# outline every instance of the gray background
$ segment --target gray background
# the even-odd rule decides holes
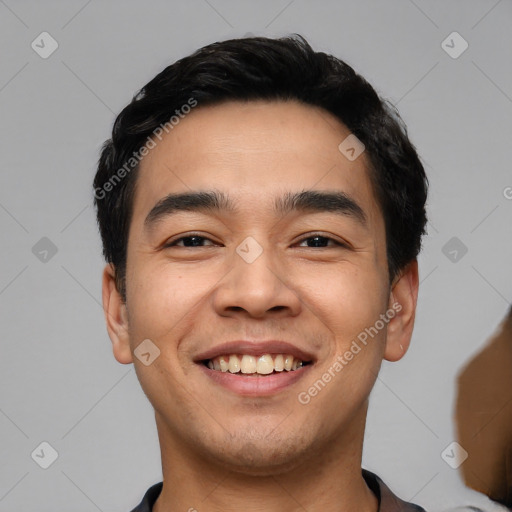
[[[512,132],[512,4],[509,0],[437,1],[338,1],[268,0],[260,1],[194,0],[182,2],[0,0],[0,167],[0,226],[2,237],[0,269],[0,511],[127,511],[137,504],[148,487],[161,479],[159,447],[151,408],[139,386],[132,365],[119,365],[112,355],[101,308],[101,248],[94,217],[91,184],[101,143],[108,137],[115,116],[137,90],[165,66],[206,43],[247,34],[277,36],[301,32],[316,49],[336,54],[365,76],[383,96],[397,104],[423,160],[431,182],[429,233],[420,259],[421,287],[413,344],[402,362],[385,363],[371,398],[363,464],[380,475],[396,493],[433,511],[468,502],[492,509],[487,497],[465,488],[457,471],[447,465],[440,454],[455,438],[453,412],[456,373],[485,343],[503,318],[512,298],[512,203],[503,192],[512,186],[510,165]],[[45,471],[29,455],[45,440],[59,452],[59,458]],[[455,30],[469,43],[469,48],[455,60],[446,53],[440,43]],[[60,47],[44,60],[30,46],[42,31],[49,31]],[[454,235],[468,248],[467,254],[454,263],[441,250]],[[42,237],[50,238],[58,252],[44,256],[37,244]]]

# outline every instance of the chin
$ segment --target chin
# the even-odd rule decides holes
[[[238,473],[255,476],[268,476],[286,472],[301,465],[308,459],[307,454],[313,451],[313,442],[308,443],[304,437],[298,437],[297,433],[287,438],[272,438],[266,435],[258,437],[252,436],[246,432],[243,436],[234,436],[217,445],[213,451],[210,447],[204,447],[206,457],[228,470]]]

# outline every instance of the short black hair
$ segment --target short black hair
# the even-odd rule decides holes
[[[428,181],[416,150],[409,139],[406,127],[396,109],[389,101],[380,98],[372,86],[344,61],[323,52],[315,52],[302,36],[294,34],[283,38],[251,37],[227,40],[210,44],[168,66],[143,87],[117,117],[113,125],[112,138],[104,142],[94,181],[95,204],[105,260],[115,266],[116,287],[125,301],[126,255],[137,173],[143,147],[163,126],[168,133],[173,124],[171,120],[191,105],[199,107],[228,101],[275,100],[294,100],[324,109],[340,120],[365,146],[365,151],[370,163],[369,175],[385,221],[389,276],[391,282],[407,264],[415,260],[420,250],[427,220],[425,206],[427,197]]]

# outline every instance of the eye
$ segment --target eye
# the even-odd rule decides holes
[[[306,247],[319,248],[330,248],[326,245],[331,241],[335,246],[342,247],[347,247],[346,244],[340,242],[330,237],[325,236],[318,234],[314,234],[302,239],[299,243],[299,245],[305,242],[313,241],[313,245],[309,245]]]
[[[185,248],[194,247],[203,247],[202,242],[206,241],[214,243],[209,239],[196,233],[191,233],[186,236],[183,236],[179,238],[169,242],[164,245],[164,247],[187,247]]]
[[[164,247],[182,247],[187,248],[200,247],[215,246],[216,244],[212,240],[197,233],[191,233],[186,236],[182,236],[165,244]],[[319,234],[314,234],[299,240],[299,246],[311,248],[347,247],[347,245],[331,237],[329,237]],[[302,245],[307,242],[306,246]]]

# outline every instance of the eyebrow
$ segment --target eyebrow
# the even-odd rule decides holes
[[[317,213],[330,212],[354,219],[363,226],[367,227],[367,218],[363,209],[355,200],[345,193],[340,191],[328,191],[306,190],[299,192],[287,192],[281,197],[276,198],[273,207],[275,213],[283,216],[293,211]],[[183,211],[200,212],[204,213],[213,212],[227,212],[233,214],[238,210],[235,205],[225,193],[216,190],[185,193],[172,193],[158,201],[145,218],[144,225],[148,230],[164,218]]]

